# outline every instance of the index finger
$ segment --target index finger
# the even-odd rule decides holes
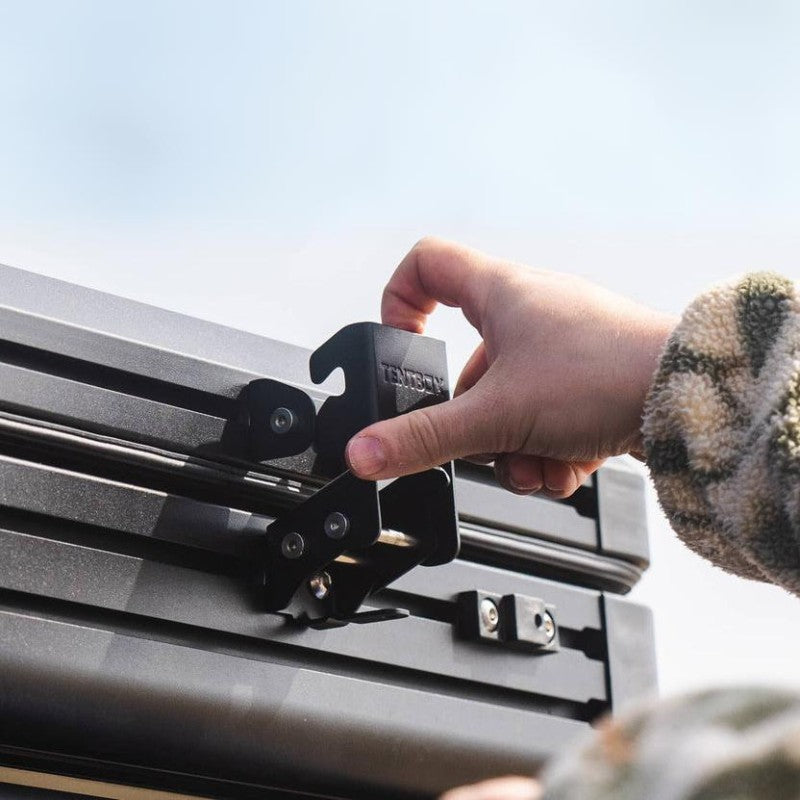
[[[438,303],[453,307],[460,307],[468,321],[480,332],[487,284],[491,270],[489,259],[478,251],[441,239],[427,238],[417,243],[401,262],[384,289],[381,308],[382,322],[388,325],[417,333],[423,333],[427,319]]]

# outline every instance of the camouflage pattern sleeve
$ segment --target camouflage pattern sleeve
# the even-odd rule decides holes
[[[743,577],[776,583],[800,595],[800,372],[800,294],[791,281],[772,273],[758,273],[703,294],[689,307],[668,342],[646,404],[643,430],[646,458],[662,506],[675,531],[689,547],[721,567]]]
[[[744,688],[708,691],[666,701],[605,722],[584,747],[571,750],[546,768],[541,778],[543,786],[542,800],[798,800],[800,796],[800,696],[786,691]]]

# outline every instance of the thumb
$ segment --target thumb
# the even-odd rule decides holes
[[[471,453],[492,451],[492,425],[476,392],[467,392],[454,399],[434,406],[416,410],[392,419],[376,423],[366,428],[351,439],[347,446],[345,454],[349,469],[359,477],[372,480],[388,479],[425,470]]]

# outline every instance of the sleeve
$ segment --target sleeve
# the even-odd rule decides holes
[[[701,692],[643,707],[615,720],[605,720],[582,746],[571,748],[546,767],[541,777],[543,789],[542,800],[789,800],[800,796],[800,697],[793,692],[754,688],[731,688]]]
[[[645,406],[643,432],[645,456],[663,511],[682,540],[692,549],[719,566],[742,577],[776,583],[800,596],[800,353],[800,294],[791,281],[772,273],[756,273],[740,281],[712,289],[693,301],[668,341]]]

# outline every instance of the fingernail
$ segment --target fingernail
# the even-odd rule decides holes
[[[379,439],[369,436],[352,438],[346,449],[346,458],[350,469],[358,475],[366,477],[376,474],[385,468],[387,462],[382,443]]]
[[[507,480],[511,484],[511,488],[516,492],[523,494],[530,494],[541,491],[542,487],[542,483],[534,483],[528,486],[524,486],[516,481],[512,477]]]
[[[543,487],[541,482],[529,485],[523,485],[519,483],[511,477],[509,475],[509,482],[514,491],[527,494],[540,491]]]
[[[563,486],[558,485],[560,482],[552,479],[548,480],[547,474],[545,474],[544,479],[544,487],[547,491],[554,492],[559,492],[563,490]]]

